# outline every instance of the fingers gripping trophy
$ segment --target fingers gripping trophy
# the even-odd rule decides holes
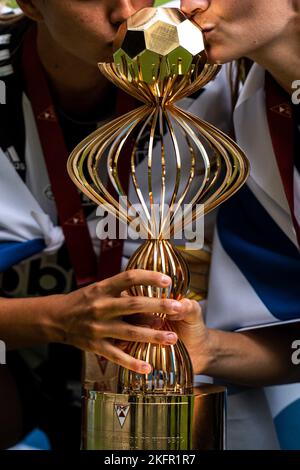
[[[129,295],[181,299],[188,293],[189,273],[185,260],[171,241],[182,229],[182,224],[187,227],[225,201],[237,191],[246,180],[249,170],[248,163],[243,153],[231,139],[211,125],[177,106],[177,102],[197,92],[216,76],[221,67],[208,64],[201,31],[179,9],[147,8],[136,13],[121,26],[116,41],[113,63],[99,63],[99,69],[110,81],[141,103],[136,109],[103,126],[77,146],[69,158],[68,171],[75,184],[92,200],[105,208],[123,223],[132,226],[136,219],[144,241],[130,258],[127,269],[144,269],[158,271],[172,277],[172,287],[164,288],[137,286],[131,288]],[[163,450],[220,449],[224,447],[224,419],[225,393],[223,388],[209,385],[193,390],[193,371],[188,351],[179,339],[176,345],[169,346],[141,343],[130,343],[129,353],[136,358],[149,362],[152,368],[152,372],[144,376],[120,367],[119,374],[118,393],[89,391],[84,400],[83,449],[158,449]],[[128,165],[131,190],[127,194],[121,182],[121,174],[124,161]],[[142,146],[145,154],[145,135],[147,148],[142,168],[139,159]],[[108,179],[121,200],[117,200],[113,192],[108,190]],[[163,329],[172,330],[167,318],[163,318]]]

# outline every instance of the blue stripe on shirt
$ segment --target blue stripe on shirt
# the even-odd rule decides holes
[[[217,226],[220,240],[224,249],[246,278],[273,316],[280,320],[285,321],[300,318],[300,252],[284,233],[258,201],[246,185],[239,192],[220,208],[217,221]],[[239,296],[238,286],[236,286],[236,291],[231,294]]]
[[[5,271],[12,266],[44,250],[45,246],[45,243],[43,239],[36,239],[23,242],[8,242],[0,243],[0,273]]]

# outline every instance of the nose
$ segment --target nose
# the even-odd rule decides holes
[[[203,11],[207,10],[210,4],[210,0],[181,0],[181,10],[189,16],[191,16],[197,11]]]
[[[127,19],[136,12],[136,8],[134,8],[132,1],[133,0],[111,0],[109,1],[110,9],[110,20],[111,24],[117,26]]]

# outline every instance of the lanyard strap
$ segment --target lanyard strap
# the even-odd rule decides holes
[[[44,155],[46,165],[56,204],[60,224],[63,231],[72,266],[74,270],[78,287],[91,283],[117,273],[120,271],[123,246],[121,241],[101,242],[101,256],[98,264],[93,246],[86,219],[79,194],[75,186],[69,177],[67,171],[68,150],[64,138],[55,110],[44,70],[39,59],[36,46],[36,28],[31,28],[25,35],[23,47],[22,62],[26,91],[31,103]],[[133,108],[135,104],[131,98],[123,93],[118,100],[117,112],[121,114]],[[128,187],[128,173],[122,171],[125,191]]]
[[[300,244],[300,228],[295,216],[294,207],[294,171],[296,144],[295,146],[296,139],[292,105],[289,95],[279,86],[271,74],[266,73],[266,102],[268,122],[274,151],[284,188],[287,199],[290,209],[299,244]]]

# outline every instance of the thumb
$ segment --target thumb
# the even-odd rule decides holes
[[[202,310],[199,304],[199,303],[194,300],[186,299],[186,298],[181,301],[181,302],[184,306],[185,311],[186,313],[184,319],[185,322],[189,324],[195,324],[204,323],[203,318]]]

